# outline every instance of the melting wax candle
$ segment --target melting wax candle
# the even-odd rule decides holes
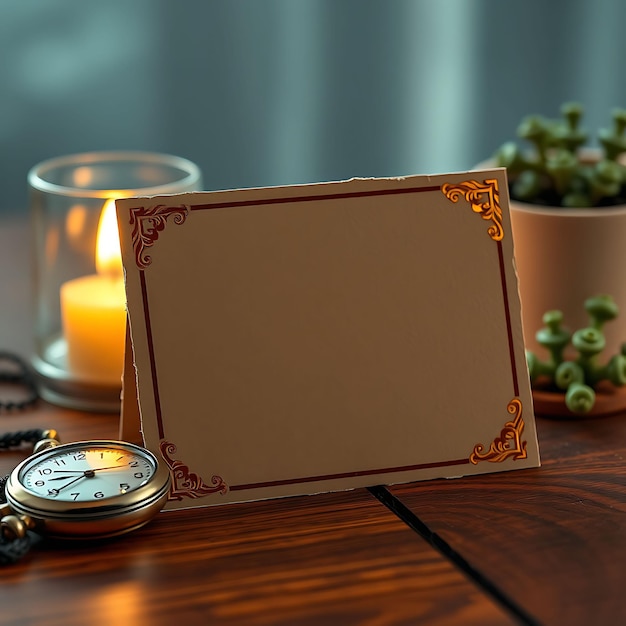
[[[119,239],[115,214],[115,204],[112,198],[105,203],[99,222],[96,247],[96,274],[71,280],[62,285],[60,293],[63,334],[67,343],[67,369],[77,378],[104,385],[120,385],[123,367],[125,340],[126,318],[125,296]]]

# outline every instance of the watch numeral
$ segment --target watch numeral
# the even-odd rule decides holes
[[[38,480],[34,482],[34,484],[35,486],[40,487],[44,486],[45,482],[41,480]]]
[[[130,489],[130,485],[127,483],[120,483],[120,492],[124,493]]]
[[[145,475],[141,472],[136,472],[135,474],[134,472],[134,477],[138,479],[145,477],[143,476]]]
[[[100,499],[100,498],[104,498],[104,493],[100,491],[94,493],[94,497]]]
[[[80,492],[75,492],[70,494],[73,497],[74,502],[78,497],[80,494]]]
[[[80,452],[78,453],[73,455],[74,460],[78,461],[79,460],[84,460],[86,459],[86,455],[85,452]]]
[[[40,475],[48,475],[52,473],[52,470],[49,468],[42,468],[44,469],[39,469],[38,471]]]
[[[129,466],[133,468],[138,467],[139,463],[137,460],[135,460],[130,462],[129,461]]]
[[[54,459],[54,461],[57,466],[66,465],[66,461],[63,459]]]

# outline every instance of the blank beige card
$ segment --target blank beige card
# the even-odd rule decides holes
[[[198,193],[117,201],[141,427],[145,445],[162,456],[171,469],[173,482],[168,508],[183,508],[533,467],[540,464],[524,349],[504,169],[426,177],[351,180],[324,184]]]

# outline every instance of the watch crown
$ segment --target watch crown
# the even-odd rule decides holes
[[[35,443],[33,450],[34,453],[50,448],[58,446],[61,443],[57,439],[53,438],[46,438],[42,439]]]
[[[5,539],[11,540],[23,538],[26,534],[27,526],[22,519],[16,515],[6,515],[0,521],[0,532]]]
[[[60,444],[60,438],[58,432],[54,429],[47,429],[42,431],[42,439],[52,439],[57,440]]]

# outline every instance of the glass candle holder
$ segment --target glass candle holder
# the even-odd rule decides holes
[[[193,163],[177,156],[139,152],[95,152],[60,157],[44,161],[30,170],[28,179],[34,239],[35,299],[35,353],[32,360],[42,398],[57,405],[89,411],[119,412],[126,332],[125,296],[114,202],[117,198],[181,193],[200,190],[202,186],[200,169]]]

